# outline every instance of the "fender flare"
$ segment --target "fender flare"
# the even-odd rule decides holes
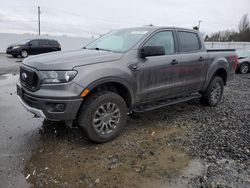
[[[87,87],[90,91],[99,86],[103,84],[114,83],[120,84],[125,88],[126,88],[129,93],[131,100],[131,106],[133,105],[135,100],[134,95],[133,89],[132,89],[130,85],[126,80],[116,77],[104,77],[106,78],[102,78],[97,80],[93,82],[88,85],[87,85],[86,89]]]
[[[226,67],[221,66],[219,67],[217,67],[210,75],[209,73],[209,77],[206,78],[208,78],[204,85],[203,89],[202,90],[202,91],[206,90],[206,89],[211,81],[211,80],[217,71],[221,69],[225,71],[228,76],[228,71],[224,68]],[[226,82],[225,83],[226,85]]]

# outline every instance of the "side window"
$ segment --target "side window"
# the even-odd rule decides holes
[[[189,52],[196,51],[200,50],[201,46],[200,47],[200,42],[197,34],[196,33],[188,32],[179,31],[178,33],[179,35],[181,51],[184,52]]]
[[[37,40],[33,40],[29,42],[30,46],[33,47],[38,47],[39,45],[39,44]]]
[[[51,41],[53,40],[47,42],[49,42],[49,45],[54,46],[58,45],[59,44],[55,41]]]
[[[144,46],[163,46],[165,50],[165,54],[171,54],[175,52],[175,48],[174,39],[172,31],[162,31],[160,32],[159,32],[154,35],[146,42]]]
[[[44,45],[48,45],[49,44],[47,40],[39,40],[39,45],[43,46]]]

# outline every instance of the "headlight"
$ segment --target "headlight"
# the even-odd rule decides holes
[[[77,72],[78,71],[39,71],[40,74],[42,78],[42,83],[46,84],[61,83],[65,83],[71,81],[76,76]]]
[[[20,46],[15,46],[11,49],[16,49],[22,47]]]

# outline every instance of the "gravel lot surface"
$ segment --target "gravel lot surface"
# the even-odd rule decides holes
[[[0,102],[0,181],[3,187],[125,187],[174,187],[178,188],[225,187],[250,187],[250,74],[244,75],[237,75],[234,81],[225,88],[223,100],[220,105],[214,108],[204,106],[195,100],[138,115],[128,118],[128,123],[121,136],[113,141],[103,144],[94,144],[87,139],[77,127],[70,128],[61,123],[54,123],[35,118],[23,108],[18,102],[15,95],[15,82],[19,75],[3,74],[4,73],[17,73],[20,59],[9,58],[4,55],[0,55]],[[9,67],[5,65],[9,60]]]
[[[226,87],[224,94],[224,98],[221,104],[215,108],[206,107],[202,107],[194,102],[187,106],[183,106],[188,113],[181,113],[180,116],[179,122],[181,122],[178,127],[183,128],[186,130],[183,136],[176,138],[174,145],[180,147],[192,156],[203,160],[206,166],[204,173],[191,180],[191,182],[196,181],[195,185],[206,187],[250,187],[250,107],[250,75],[236,75],[235,80]]]

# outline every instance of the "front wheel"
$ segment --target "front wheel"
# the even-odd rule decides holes
[[[239,72],[242,74],[244,74],[248,73],[249,69],[249,65],[246,63],[242,63],[239,68]]]
[[[79,115],[78,120],[80,127],[84,129],[87,133],[88,137],[93,141],[99,143],[106,142],[113,139],[119,135],[123,129],[126,123],[127,113],[127,107],[125,102],[121,96],[113,92],[107,91],[102,91],[93,94],[87,97],[79,111]]]
[[[201,102],[202,103],[209,106],[216,106],[221,101],[224,89],[224,83],[221,77],[216,76],[214,77],[213,77],[207,88],[203,93],[202,91],[202,96],[200,100]]]
[[[26,58],[28,56],[28,52],[25,50],[21,50],[20,54],[22,58]]]

